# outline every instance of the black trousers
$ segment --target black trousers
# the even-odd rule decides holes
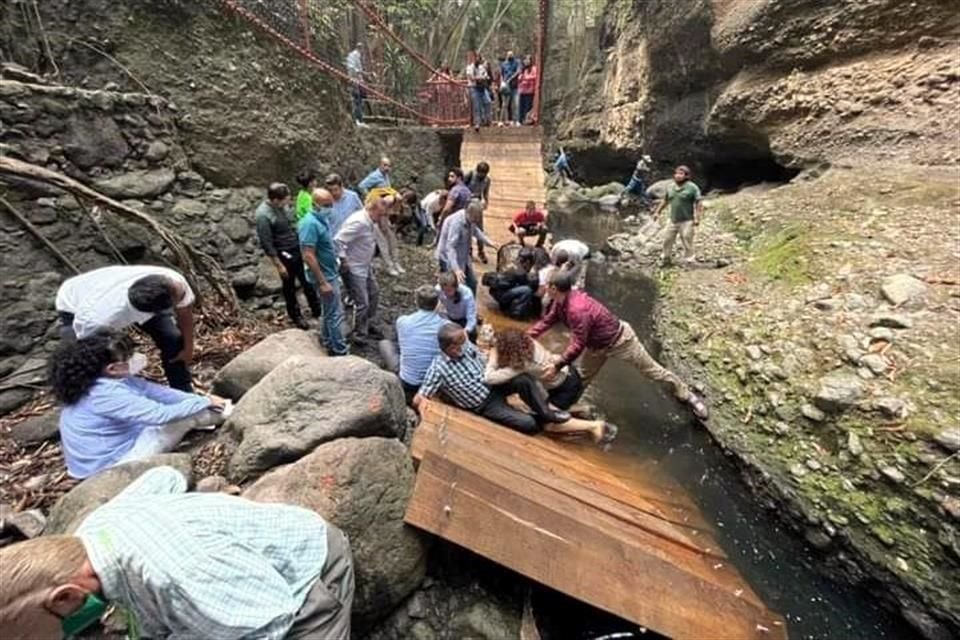
[[[547,397],[537,382],[527,374],[522,374],[504,384],[491,387],[491,392],[487,399],[475,412],[496,423],[522,433],[532,435],[539,433],[544,423],[549,422],[550,411]],[[529,414],[511,407],[505,399],[514,393],[518,394],[534,414]]]
[[[183,336],[174,318],[172,310],[157,314],[145,323],[138,325],[151,337],[161,354],[161,364],[170,387],[187,392],[193,392],[191,374],[188,366],[182,361],[173,362],[173,359],[182,351],[184,344]],[[74,317],[72,313],[59,312],[58,317],[61,324],[60,334],[62,339],[75,340],[76,336],[72,327]]]
[[[572,366],[568,368],[568,375],[562,384],[557,387],[547,391],[549,402],[559,409],[566,410],[577,402],[584,392],[584,386],[581,378],[577,370]]]
[[[300,251],[279,251],[278,256],[287,271],[287,278],[282,279],[283,294],[286,306],[287,313],[291,320],[296,321],[300,320],[302,316],[296,293],[296,282],[300,282],[312,314],[316,318],[321,318],[322,312],[316,291],[313,285],[306,280],[304,265]]]
[[[406,402],[408,406],[411,406],[414,397],[419,391],[421,385],[415,385],[408,383],[401,378],[399,378],[401,385],[403,389]]]

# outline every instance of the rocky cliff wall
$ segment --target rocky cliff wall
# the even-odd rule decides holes
[[[271,267],[263,265],[254,234],[253,215],[267,180],[282,180],[294,187],[292,174],[271,174],[253,187],[218,187],[194,169],[181,125],[190,116],[160,96],[0,80],[0,152],[65,174],[149,214],[219,262],[229,272],[238,294],[254,308],[272,308],[280,283]],[[42,355],[55,345],[57,334],[53,304],[57,286],[72,272],[6,209],[0,207],[0,294],[5,309],[0,322],[0,377],[19,371],[31,380],[42,379]],[[120,220],[110,212],[84,208],[71,196],[38,184],[7,180],[5,198],[76,267],[83,271],[120,262],[112,246],[129,262],[153,262],[166,260],[160,239],[150,237],[143,228]],[[424,186],[433,186],[442,174],[445,152],[440,136],[429,132],[379,129],[377,143],[357,142],[359,152],[339,165],[314,163],[315,168],[342,171],[349,176],[362,175],[383,151],[391,154],[400,181],[417,175]],[[0,391],[0,414],[21,404],[33,394],[28,386]]]
[[[848,1],[702,0],[627,2],[608,0],[592,43],[573,71],[547,67],[547,121],[558,141],[580,152],[577,166],[589,181],[622,178],[641,150],[654,156],[661,170],[680,162],[696,165],[708,182],[722,180],[723,173],[768,169],[773,165],[799,169],[824,162],[855,163],[879,160],[926,164],[954,164],[960,161],[956,133],[955,105],[960,97],[960,74],[956,42],[960,21],[952,3],[942,0],[906,3],[893,0]],[[551,18],[550,56],[567,59],[569,5],[556,5]],[[566,81],[576,72],[577,83]]]

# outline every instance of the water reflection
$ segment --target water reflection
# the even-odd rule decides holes
[[[675,493],[678,500],[692,500],[715,531],[719,542],[739,571],[770,608],[787,617],[791,639],[818,640],[873,639],[903,640],[920,637],[903,620],[889,613],[861,589],[855,589],[827,579],[813,569],[823,560],[812,554],[807,545],[782,526],[774,513],[764,510],[748,492],[732,463],[724,457],[715,443],[661,387],[648,382],[626,364],[610,360],[591,389],[592,398],[621,429],[615,448],[610,454],[627,476],[638,474]],[[588,280],[589,291],[632,325],[654,355],[659,351],[649,338],[653,325],[652,313],[656,302],[656,284],[645,276],[617,274],[594,264]],[[620,632],[630,634],[616,637],[657,637],[649,633],[641,635],[637,627],[545,590],[535,598],[536,610],[551,612],[543,626],[544,640],[586,640]],[[618,217],[580,206],[573,210],[550,210],[556,238],[577,237],[597,249],[606,237],[622,229]]]

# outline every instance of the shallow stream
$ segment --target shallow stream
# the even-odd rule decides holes
[[[592,390],[592,399],[621,430],[612,452],[618,467],[629,467],[692,499],[715,530],[718,541],[750,585],[771,608],[785,616],[791,640],[906,640],[919,637],[903,620],[879,606],[865,589],[850,587],[831,580],[815,569],[822,560],[798,537],[786,529],[774,513],[759,504],[742,481],[733,463],[666,391],[644,380],[637,371],[617,361],[608,362]],[[544,640],[586,640],[657,637],[630,624],[553,593],[544,590],[534,596],[534,606]],[[591,264],[587,289],[635,328],[653,354],[656,345],[642,337],[651,335],[657,294],[656,282],[645,275],[613,273],[603,265]],[[576,236],[597,250],[606,237],[621,230],[618,217],[587,206],[550,212],[556,240]]]

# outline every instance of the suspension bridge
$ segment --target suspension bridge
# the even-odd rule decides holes
[[[640,625],[674,638],[779,640],[788,637],[783,618],[769,610],[725,555],[692,499],[627,456],[599,452],[595,447],[521,435],[445,404],[428,402],[411,445],[418,470],[416,485],[406,513],[406,522],[488,558],[552,588]],[[499,245],[513,240],[508,230],[512,215],[528,201],[545,202],[542,132],[539,126],[472,129],[467,82],[441,70],[402,39],[369,1],[349,1],[384,38],[392,42],[421,67],[423,79],[413,101],[392,95],[384,84],[353,78],[342,65],[318,53],[313,22],[320,8],[314,0],[220,0],[226,12],[245,20],[324,74],[343,84],[345,101],[350,90],[360,87],[379,111],[377,120],[398,124],[464,129],[460,165],[469,170],[482,160],[491,164],[492,190],[484,229]],[[537,69],[543,69],[549,0],[539,0],[534,58]],[[499,328],[517,323],[500,315],[482,295],[480,308],[485,320]],[[540,122],[542,76],[539,72],[531,120]]]

